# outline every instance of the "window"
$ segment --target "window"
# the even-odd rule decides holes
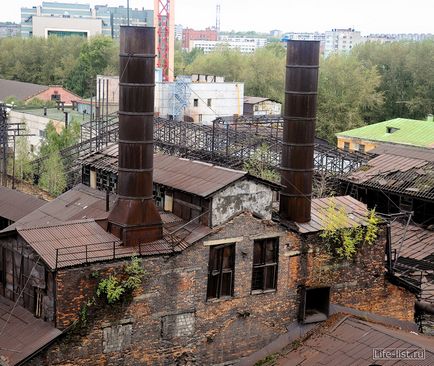
[[[365,145],[363,144],[359,144],[359,146],[358,151],[362,153],[366,152],[365,151]]]
[[[345,151],[349,151],[350,147],[350,143],[348,142],[344,142],[344,149]]]
[[[208,98],[207,101],[207,106],[210,107],[211,107],[212,103],[212,99],[210,98]]]
[[[210,249],[209,265],[208,270],[208,280],[207,299],[218,298],[226,296],[233,296],[234,278],[235,252],[235,244],[225,244],[227,245],[215,246],[211,246]]]
[[[56,91],[55,93],[51,95],[51,100],[54,101],[60,101],[61,99],[60,93],[59,95]]]
[[[255,291],[275,290],[277,286],[278,252],[278,238],[266,238],[268,239],[255,240],[254,243],[253,266],[252,281],[252,292]]]
[[[198,116],[198,121],[201,122],[202,122],[203,118],[203,116],[204,115],[200,114]]]
[[[198,107],[198,99],[194,99],[194,107]]]

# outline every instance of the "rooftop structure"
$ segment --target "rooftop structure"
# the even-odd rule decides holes
[[[411,331],[397,329],[394,323],[390,324],[387,319],[369,321],[351,314],[340,313],[335,315],[330,322],[308,333],[308,335],[297,340],[298,347],[289,347],[283,352],[285,355],[278,358],[276,364],[280,366],[298,365],[303,366],[313,366],[321,364],[344,365],[354,365],[359,363],[368,364],[381,364],[385,361],[397,365],[423,365],[434,362],[434,349],[430,337],[418,335]],[[393,354],[387,354],[384,352],[396,352],[396,350],[406,350],[410,352],[408,358]]]
[[[432,214],[434,207],[434,153],[427,149],[408,148],[397,145],[390,146],[382,146],[371,151],[385,152],[373,158],[359,168],[340,178],[344,191],[368,204],[370,208],[376,208],[379,212],[387,214],[398,213],[402,210],[408,212],[412,211],[414,221],[425,225],[434,224]]]
[[[29,194],[24,193],[16,190],[9,189],[5,187],[0,187],[0,230],[1,230],[15,222],[46,203],[46,201],[35,197]]]
[[[432,116],[428,116],[427,120],[418,120],[398,118],[365,126],[347,131],[340,132],[336,134],[338,147],[346,150],[367,152],[376,147],[380,143],[386,143],[428,148],[434,148],[434,122]]]
[[[244,115],[247,116],[270,115],[281,115],[281,104],[268,98],[256,97],[244,96]]]

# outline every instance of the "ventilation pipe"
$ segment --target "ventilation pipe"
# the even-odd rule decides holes
[[[285,91],[283,138],[281,170],[281,182],[284,187],[280,196],[280,215],[282,219],[293,221],[301,223],[311,221],[311,204],[315,126],[317,106],[318,75],[319,71],[319,55],[320,41],[287,41],[287,57]]]
[[[118,188],[118,198],[108,218],[108,228],[110,232],[120,238],[126,246],[132,246],[161,239],[163,235],[162,221],[153,199],[153,127],[155,76],[155,29],[151,27],[140,27],[122,26],[120,32],[120,68],[119,91],[119,129]]]

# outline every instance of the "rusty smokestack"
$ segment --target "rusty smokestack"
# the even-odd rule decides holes
[[[315,129],[319,67],[319,55],[320,41],[287,41],[287,57],[285,91],[283,138],[281,170],[281,182],[285,187],[280,194],[280,216],[285,219],[301,223],[311,221],[311,202]]]
[[[109,231],[120,238],[126,246],[133,246],[162,238],[162,221],[157,209],[153,200],[153,127],[155,76],[155,29],[151,27],[142,27],[122,26],[120,32],[120,68],[119,91],[119,133],[118,182],[118,198],[109,216]]]

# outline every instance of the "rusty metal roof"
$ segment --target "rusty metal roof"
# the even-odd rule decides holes
[[[434,303],[434,232],[412,224],[407,225],[396,220],[391,223],[392,256],[394,260],[394,275],[404,281],[409,285],[418,289],[421,295],[421,299]]]
[[[7,364],[14,365],[22,361],[39,350],[62,333],[57,329],[50,323],[37,318],[31,313],[19,305],[15,306],[12,316],[8,317],[14,306],[13,302],[0,295],[0,332],[4,329],[3,333],[0,334],[0,355],[6,358]],[[9,320],[5,327],[5,322]]]
[[[434,162],[434,149],[426,148],[410,147],[397,145],[385,144],[379,144],[378,146],[368,152],[371,154],[380,155],[385,154],[394,155],[424,160]]]
[[[366,205],[355,199],[350,196],[339,196],[335,197],[330,197],[313,199],[311,206],[311,220],[306,223],[294,223],[299,233],[303,234],[308,233],[312,233],[320,231],[324,229],[324,220],[327,214],[327,210],[331,205],[335,205],[336,209],[343,209],[347,214],[347,222],[342,223],[342,227],[353,227],[367,224],[367,216],[368,212]]]
[[[93,220],[70,221],[58,224],[17,229],[18,234],[39,254],[42,259],[52,270],[87,263],[125,258],[134,255],[142,256],[174,253],[182,251],[211,232],[211,229],[203,225],[185,221],[170,213],[160,212],[163,223],[163,239],[137,246],[124,246],[119,239],[107,231]]]
[[[355,184],[372,188],[410,196],[428,199],[434,199],[434,162],[425,160],[390,154],[382,154],[372,159],[365,165],[343,177],[342,180]]]
[[[203,197],[206,197],[216,192],[230,184],[246,176],[247,172],[225,168],[207,163],[161,154],[154,154],[154,165],[153,180],[158,184],[162,185]],[[99,169],[105,170],[110,172],[117,173],[118,167],[118,146],[115,144],[102,151],[91,154],[83,159],[83,164]]]
[[[31,212],[38,208],[47,203],[47,202],[34,196],[15,190],[3,187],[0,187],[0,216],[12,221],[17,221]]]
[[[362,365],[413,365],[426,366],[434,364],[434,343],[431,337],[407,331],[389,328],[387,326],[364,321],[352,316],[340,314],[325,323],[308,337],[301,341],[299,346],[287,353],[281,358],[277,360],[277,365],[281,366],[298,365],[302,366],[333,365],[345,366]],[[384,349],[425,350],[425,358],[421,360],[408,360],[400,359],[378,360],[374,359],[373,349]]]
[[[105,211],[105,192],[92,189],[85,185],[79,184],[72,189],[59,196],[55,199],[38,208],[5,229],[1,232],[7,232],[19,228],[41,226],[62,223],[69,220],[79,220],[88,218],[99,219],[106,219],[109,213]],[[116,197],[110,194],[110,207],[112,207]]]

